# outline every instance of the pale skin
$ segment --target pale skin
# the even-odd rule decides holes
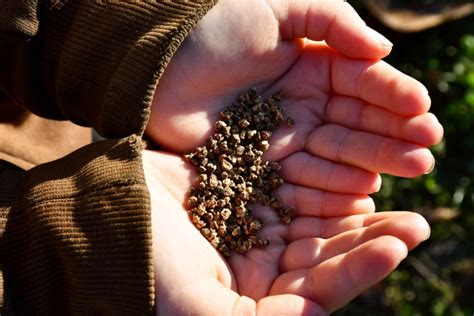
[[[251,1],[221,0],[199,23],[173,58],[157,88],[146,133],[168,153],[145,151],[143,156],[146,179],[151,192],[158,314],[170,315],[324,315],[338,309],[366,289],[386,277],[412,249],[429,236],[429,226],[420,215],[408,212],[374,213],[374,204],[369,195],[380,188],[380,173],[414,177],[430,171],[435,163],[428,147],[439,142],[443,132],[436,118],[429,112],[430,100],[423,85],[380,60],[390,52],[391,46],[369,30],[349,5],[341,1]],[[194,168],[181,159],[179,154],[202,144],[211,133],[220,110],[251,85],[266,95],[279,91],[284,95],[283,105],[297,123],[293,128],[281,128],[275,132],[265,159],[279,161],[282,166],[285,183],[278,192],[284,203],[296,206],[296,216],[290,225],[281,225],[273,211],[260,207],[254,213],[266,224],[261,234],[272,241],[266,249],[253,249],[245,255],[233,254],[228,260],[220,256],[189,221],[184,204],[186,192],[194,177]]]

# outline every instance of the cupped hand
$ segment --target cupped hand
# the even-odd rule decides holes
[[[273,210],[257,207],[254,215],[263,221],[262,237],[270,239],[270,245],[262,249],[253,249],[244,255],[234,253],[225,261],[192,224],[183,206],[187,190],[195,176],[192,166],[174,154],[144,150],[143,159],[146,180],[151,194],[157,314],[169,315],[324,315],[340,307],[369,287],[378,282],[391,272],[414,246],[429,237],[429,228],[425,220],[415,213],[401,212],[373,213],[373,205],[370,200],[362,196],[336,193],[326,193],[325,203],[320,201],[323,195],[319,190],[284,183],[279,193],[285,204],[297,203],[296,216],[289,225],[281,224]],[[290,192],[299,192],[296,196]]]
[[[286,184],[278,191],[283,203],[296,206],[296,217],[289,226],[282,225],[272,210],[258,207],[255,213],[265,224],[262,234],[272,242],[266,249],[253,249],[245,256],[234,254],[227,260],[221,258],[191,223],[183,206],[186,191],[193,177],[192,167],[175,155],[148,151],[144,153],[145,170],[153,207],[153,229],[156,269],[157,307],[164,314],[290,314],[322,314],[335,310],[391,272],[410,249],[429,236],[429,228],[421,216],[411,213],[373,213],[374,205],[368,194],[378,190],[381,172],[400,176],[413,177],[431,170],[434,160],[427,147],[441,141],[442,128],[434,116],[427,112],[431,102],[423,85],[380,60],[391,51],[390,43],[368,28],[348,4],[341,1],[221,1],[201,20],[173,57],[157,87],[146,132],[162,149],[179,154],[202,144],[211,133],[221,110],[249,87],[254,86],[266,96],[279,91],[284,97],[282,105],[296,122],[295,128],[280,128],[273,134],[265,159],[279,161]]]
[[[440,141],[443,129],[435,117],[429,113],[430,99],[424,86],[380,60],[391,51],[390,43],[365,25],[348,3],[341,1],[243,1],[221,0],[198,24],[175,54],[158,85],[152,105],[147,134],[165,150],[180,153],[202,144],[211,133],[220,111],[250,86],[255,86],[264,96],[280,91],[284,98],[282,104],[288,115],[295,119],[297,125],[292,129],[280,128],[271,140],[272,147],[265,157],[269,160],[280,160],[284,166],[286,181],[333,192],[370,193],[378,189],[380,182],[378,172],[411,177],[430,171],[435,162],[427,147]]]

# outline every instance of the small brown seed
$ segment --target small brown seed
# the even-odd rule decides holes
[[[226,141],[224,141],[219,144],[219,149],[221,153],[224,153],[228,151],[229,149]]]
[[[257,104],[252,107],[252,111],[255,113],[257,113],[261,111],[261,104],[259,103]]]
[[[248,201],[250,197],[250,196],[247,190],[243,191],[242,191],[239,196],[240,199],[244,201]]]
[[[229,248],[226,244],[221,244],[218,249],[225,257],[229,257],[231,254],[231,252]]]
[[[244,154],[245,151],[245,147],[243,146],[237,146],[236,150],[235,151],[236,155],[240,156]]]
[[[234,187],[238,190],[236,191],[243,192],[246,190],[246,186],[245,183],[240,183],[238,184]]]
[[[209,163],[208,163],[206,167],[207,171],[210,173],[214,173],[216,171],[217,167],[215,164]]]
[[[189,207],[193,207],[197,205],[198,201],[198,198],[196,196],[192,196],[190,197],[189,197],[187,202]]]
[[[230,129],[230,133],[234,134],[238,134],[240,131],[240,127],[236,125],[232,125]]]
[[[207,156],[208,152],[206,147],[198,147],[197,152],[196,150],[197,154],[197,155],[199,158],[203,158]]]
[[[283,216],[285,217],[280,217],[280,222],[287,225],[288,224],[291,222],[291,217],[287,216]]]
[[[250,125],[249,121],[245,119],[241,119],[239,122],[239,126],[242,128],[246,128]]]
[[[223,207],[227,204],[225,200],[224,199],[220,199],[218,200],[217,201],[217,207],[223,208],[221,207]]]
[[[257,247],[265,247],[270,243],[268,239],[261,239],[257,240],[257,244],[256,242]]]
[[[225,178],[227,179],[222,180],[222,185],[226,187],[230,187],[234,186],[234,182],[229,178]]]
[[[269,140],[272,134],[270,131],[263,130],[265,131],[260,132],[260,135],[261,139],[265,140]]]
[[[264,113],[258,112],[260,113],[255,114],[252,119],[255,124],[260,124],[258,123],[264,122],[265,118],[266,117],[262,114]]]
[[[213,214],[209,212],[208,212],[204,214],[203,214],[201,218],[208,223],[210,223],[213,219]]]
[[[200,203],[196,209],[197,210],[196,213],[200,216],[202,216],[205,212],[206,214],[206,207],[204,203]]]
[[[237,227],[233,229],[232,232],[232,236],[237,237],[241,235],[241,228],[239,227]]]
[[[279,171],[281,169],[281,165],[276,162],[272,161],[268,162],[268,164],[271,170],[275,171]]]
[[[193,221],[193,222],[198,229],[202,228],[206,226],[206,225],[207,224],[198,217],[194,217],[194,215],[192,219]]]
[[[220,112],[220,116],[224,119],[228,119],[232,118],[233,115],[231,111],[225,110],[227,111],[224,111]]]
[[[267,140],[262,140],[259,144],[259,149],[263,150],[261,151],[266,151],[268,150],[270,145],[269,144]]]
[[[218,235],[222,237],[226,236],[227,230],[225,223],[221,223],[218,228]]]
[[[211,236],[211,232],[210,229],[206,228],[202,228],[201,231],[202,235],[207,238],[207,237]]]
[[[252,139],[256,134],[257,136],[257,131],[255,130],[251,130],[247,131],[247,136],[246,134],[247,139]]]
[[[227,128],[227,124],[223,121],[217,121],[215,126],[217,130],[221,130],[225,128],[226,126]]]
[[[217,206],[217,202],[214,196],[212,196],[205,202],[206,208],[207,209],[212,209],[216,207]]]
[[[245,253],[249,251],[252,247],[252,244],[247,240],[246,240],[241,243],[241,244],[236,250],[241,253]]]
[[[222,160],[221,163],[221,168],[225,171],[230,172],[228,171],[232,170],[232,166],[233,167],[231,163],[230,162],[226,160]]]
[[[216,188],[218,186],[219,182],[216,175],[215,174],[211,174],[209,180],[209,187],[212,189]]]
[[[262,225],[260,221],[255,219],[255,220],[252,221],[249,225],[250,232],[257,232],[261,229]]]
[[[224,208],[221,212],[220,214],[222,219],[225,221],[230,218],[231,214],[231,213],[230,209],[226,208]]]
[[[229,197],[234,196],[234,191],[229,187],[225,187],[224,190],[223,194],[227,197]]]
[[[244,206],[240,205],[236,207],[236,216],[239,217],[244,217],[246,212],[246,208]]]
[[[241,140],[241,139],[240,135],[235,133],[236,134],[232,134],[232,139],[235,143],[240,144]]]
[[[210,242],[213,247],[216,248],[218,247],[220,243],[220,239],[218,237],[214,237]]]
[[[277,209],[281,207],[282,206],[280,201],[278,199],[273,201],[270,204],[271,207],[275,209]]]
[[[285,122],[288,127],[293,127],[295,124],[295,122],[293,118],[289,117],[285,120],[287,121]]]

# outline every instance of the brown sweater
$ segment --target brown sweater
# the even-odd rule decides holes
[[[147,120],[155,86],[173,54],[196,23],[214,4],[216,0],[196,1],[41,0],[3,0],[0,9],[0,305],[0,314],[29,315],[74,315],[94,314],[117,315],[146,315],[154,311],[154,284],[149,194],[144,178],[141,160],[142,136]],[[90,144],[90,130],[84,127],[92,127],[108,140]]]

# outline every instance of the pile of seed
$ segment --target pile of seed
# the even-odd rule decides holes
[[[269,141],[273,130],[285,120],[286,126],[294,126],[294,121],[290,118],[284,119],[284,111],[279,105],[281,98],[277,93],[264,100],[257,92],[255,88],[251,88],[249,91],[239,96],[233,104],[220,113],[220,120],[216,122],[214,134],[208,140],[205,146],[198,147],[193,152],[185,154],[185,158],[197,166],[198,179],[196,185],[189,189],[188,210],[192,221],[206,239],[225,256],[229,256],[232,250],[243,254],[254,246],[263,247],[268,244],[268,240],[257,237],[263,223],[252,216],[252,211],[256,203],[271,207],[278,212],[281,222],[289,224],[293,211],[293,207],[284,207],[274,192],[284,182],[279,173],[281,167],[277,162],[261,160],[263,153],[269,149]]]

